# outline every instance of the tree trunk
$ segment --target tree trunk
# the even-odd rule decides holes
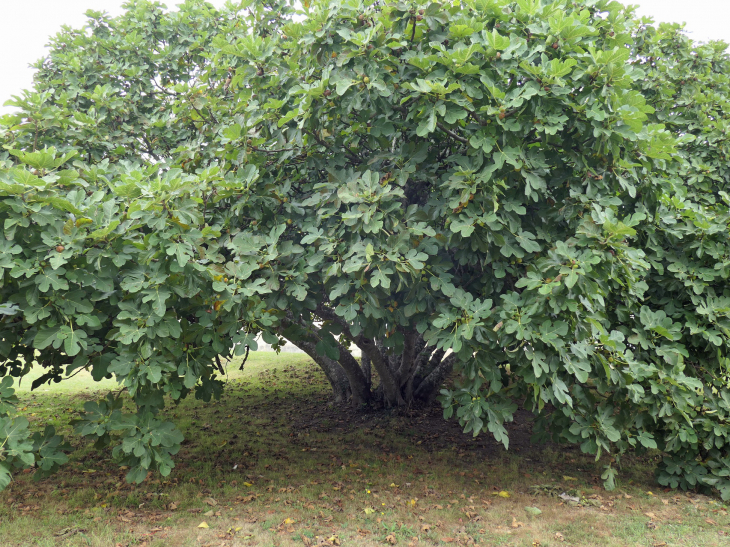
[[[342,343],[336,343],[340,355],[337,361],[318,354],[315,347],[321,339],[320,329],[309,320],[297,323],[308,332],[301,340],[290,340],[311,357],[324,371],[332,387],[336,401],[344,401],[349,395],[351,404],[356,407],[381,399],[385,407],[402,407],[420,403],[433,403],[441,385],[457,361],[455,353],[447,355],[446,351],[427,346],[422,336],[415,331],[405,331],[403,347],[399,355],[387,350],[381,340],[367,337],[362,334],[353,335],[349,324],[331,310],[319,305],[315,313],[322,319],[337,324],[342,330],[341,336],[357,346],[362,353],[361,364],[356,360],[348,348]],[[378,386],[372,386],[371,368],[375,369],[379,378]]]
[[[333,390],[334,398],[336,403],[346,402],[350,398],[351,394],[350,383],[343,369],[339,363],[325,356],[319,355],[316,350],[316,344],[311,342],[299,341],[296,345],[317,363],[323,370]]]
[[[442,360],[434,367],[433,371],[420,382],[414,393],[415,398],[431,404],[436,398],[439,389],[446,377],[451,371],[457,359],[456,354],[452,353]]]
[[[343,381],[342,376],[344,375],[349,393],[352,406],[357,407],[370,402],[371,396],[369,381],[357,361],[351,354],[347,348],[338,343],[338,349],[340,356],[339,360],[335,361],[318,353],[315,346],[320,340],[320,329],[313,325],[307,325],[310,332],[299,340],[290,341],[310,356],[322,369],[333,387],[335,400],[339,399],[343,394],[342,387]],[[289,319],[283,322],[283,326],[289,326],[293,324],[293,320]],[[341,400],[346,400],[346,396]]]

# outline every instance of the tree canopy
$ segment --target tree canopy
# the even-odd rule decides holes
[[[222,358],[246,354],[258,334],[275,347],[295,343],[323,367],[338,401],[395,407],[434,400],[447,374],[456,369],[457,382],[439,394],[447,418],[455,415],[468,433],[487,431],[508,447],[505,424],[521,404],[536,414],[536,439],[579,444],[585,453],[612,456],[602,477],[612,489],[623,452],[653,449],[662,453],[656,476],[663,486],[714,488],[730,500],[730,330],[729,59],[725,43],[694,44],[677,25],[651,25],[617,2],[606,0],[473,0],[434,2],[313,1],[299,10],[281,0],[232,2],[220,11],[200,0],[187,0],[176,12],[142,0],[129,2],[118,19],[91,10],[85,30],[65,29],[52,39],[50,55],[39,62],[33,89],[10,102],[21,109],[0,124],[0,214],[5,232],[0,244],[0,487],[8,484],[14,469],[36,465],[40,477],[64,463],[66,448],[52,427],[32,435],[14,407],[13,383],[38,365],[45,370],[34,386],[89,369],[94,378],[117,377],[121,390],[86,406],[76,428],[129,467],[128,481],[142,481],[152,469],[168,475],[183,436],[158,411],[191,393],[206,401],[221,394]],[[122,392],[132,397],[138,411],[122,413]]]

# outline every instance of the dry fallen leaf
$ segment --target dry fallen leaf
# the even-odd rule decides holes
[[[206,529],[209,528],[209,524],[208,526],[207,522],[203,521],[198,526],[198,528],[202,528]]]
[[[395,536],[393,534],[389,534],[391,535],[386,536],[385,541],[390,544],[393,545],[397,544],[397,540]]]
[[[216,500],[210,497],[209,497],[204,500],[204,502],[207,504],[212,507],[214,507],[219,504],[218,503]]]
[[[513,520],[511,526],[513,528],[518,528],[524,526],[524,523],[517,521],[515,517],[513,517]]]
[[[288,525],[290,524],[294,524],[296,522],[295,520],[290,518],[286,518],[284,521],[284,524]]]
[[[711,525],[717,526],[718,524],[718,523],[711,519],[707,518],[706,520],[705,518],[705,522]]]
[[[565,540],[565,538],[563,534],[559,532],[556,532],[555,535],[555,539],[557,539],[559,541],[564,542]]]

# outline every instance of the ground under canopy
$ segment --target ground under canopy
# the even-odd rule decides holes
[[[618,490],[608,493],[600,487],[602,465],[571,448],[531,446],[529,414],[521,412],[509,427],[511,447],[508,452],[487,436],[463,435],[455,421],[445,422],[438,404],[412,412],[358,412],[333,405],[331,391],[322,371],[304,355],[254,353],[243,372],[232,372],[222,400],[213,404],[190,400],[168,410],[180,425],[187,439],[176,459],[177,465],[169,478],[152,477],[140,486],[130,486],[110,456],[81,447],[57,476],[37,483],[24,473],[0,497],[0,543],[4,546],[227,546],[375,545],[588,546],[723,546],[729,541],[730,523],[726,505],[701,495],[659,490],[650,472],[654,462],[630,457]],[[35,428],[51,422],[61,429],[86,401],[99,396],[92,381],[81,376],[42,391],[19,393]],[[83,441],[71,436],[77,447]]]

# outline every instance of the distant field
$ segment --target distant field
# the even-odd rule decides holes
[[[237,379],[256,374],[268,368],[281,366],[285,363],[301,363],[310,359],[305,354],[289,352],[280,354],[270,351],[257,351],[249,353],[249,358],[246,363],[246,371],[240,371],[238,365],[240,358],[229,364],[224,361],[228,379]],[[37,394],[46,393],[67,394],[81,392],[106,391],[119,389],[119,385],[115,379],[103,380],[99,382],[95,382],[88,371],[81,371],[58,383],[44,384],[33,391]],[[26,376],[20,379],[20,385],[16,379],[15,388],[18,394],[23,393],[30,393],[32,382],[45,372],[42,368],[36,367]]]

